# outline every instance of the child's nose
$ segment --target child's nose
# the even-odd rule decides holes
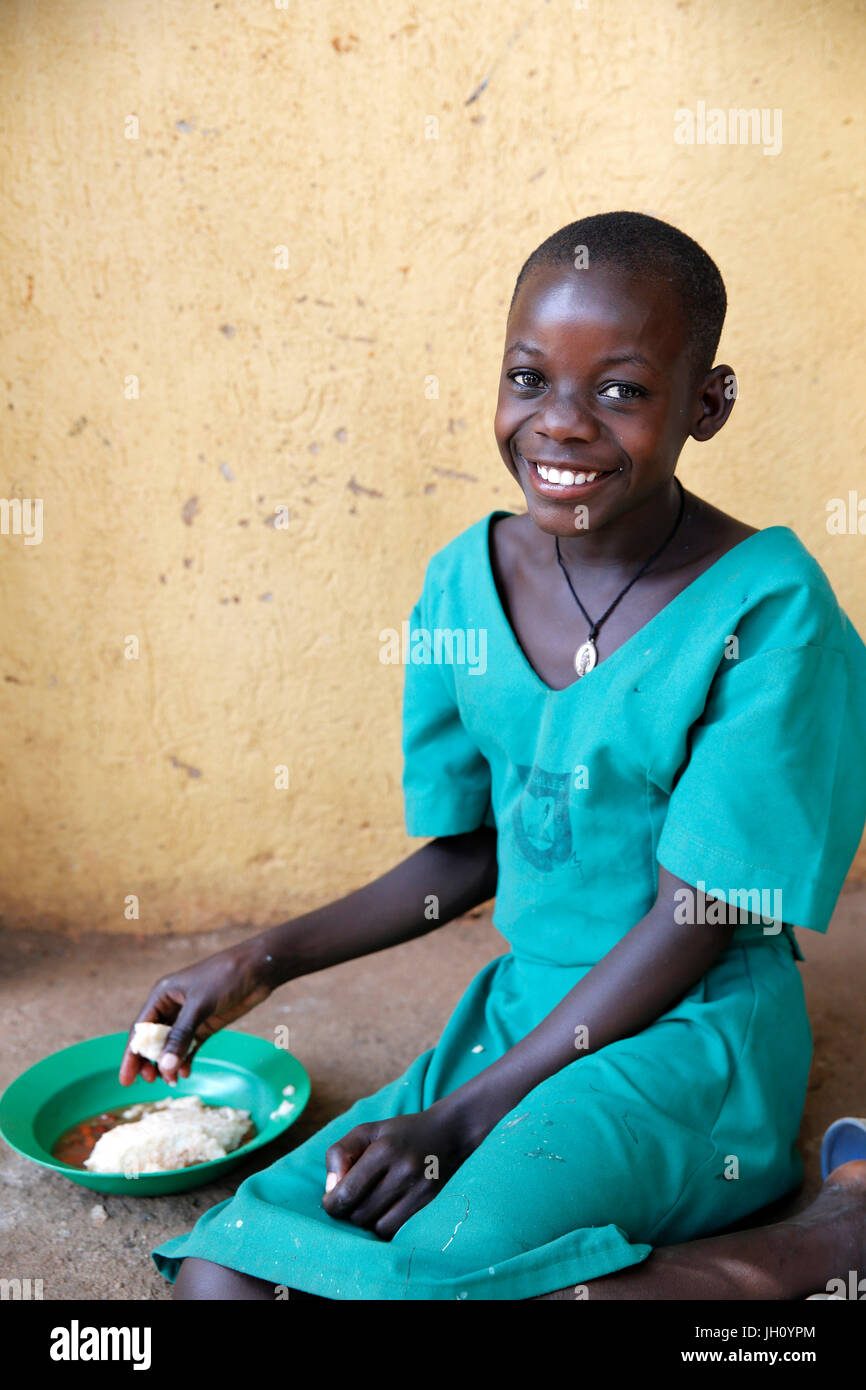
[[[533,422],[538,433],[562,443],[572,438],[587,441],[597,438],[599,434],[598,422],[588,403],[576,391],[548,393]]]

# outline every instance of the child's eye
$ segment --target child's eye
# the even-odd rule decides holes
[[[600,394],[604,396],[609,392],[613,392],[622,393],[608,398],[619,400],[633,400],[641,397],[646,394],[643,389],[628,383],[617,382],[609,385],[601,390]]]
[[[518,369],[508,374],[510,379],[520,386],[530,389],[536,389],[544,384],[543,379],[538,373],[530,369]],[[526,382],[517,379],[521,377],[527,377],[534,378],[534,381]]]

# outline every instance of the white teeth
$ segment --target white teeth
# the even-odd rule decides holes
[[[536,464],[540,476],[546,481],[564,486],[579,485],[590,483],[601,475],[597,472],[585,473],[581,472],[575,473],[569,470],[562,470],[544,465]]]

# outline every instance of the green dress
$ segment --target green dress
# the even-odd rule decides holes
[[[550,690],[528,663],[501,606],[490,563],[489,532],[493,512],[434,554],[409,624],[404,693],[405,815],[410,836],[446,836],[496,824],[499,868],[494,921],[512,949],[487,965],[470,984],[436,1044],[380,1091],[361,1100],[288,1155],[242,1182],[235,1196],[206,1211],[191,1231],[168,1240],[152,1251],[157,1268],[172,1281],[184,1256],[201,1257],[279,1284],[336,1299],[523,1299],[585,1282],[644,1260],[654,1247],[697,1238],[730,1225],[799,1184],[803,1173],[796,1146],[813,1046],[793,936],[780,923],[825,932],[866,819],[866,649],[836,600],[822,569],[789,527],[774,526],[753,534],[728,551],[596,668],[564,690]],[[762,910],[687,995],[642,1032],[576,1059],[532,1090],[501,1120],[432,1201],[407,1221],[390,1242],[323,1212],[326,1148],[357,1124],[421,1110],[483,1070],[533,1028],[649,909],[657,892],[658,863],[701,891]]]

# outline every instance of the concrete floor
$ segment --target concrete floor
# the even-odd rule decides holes
[[[308,1108],[284,1136],[221,1181],[175,1197],[138,1198],[96,1194],[20,1157],[0,1141],[0,1276],[43,1279],[44,1299],[161,1300],[170,1298],[170,1285],[156,1272],[148,1251],[164,1239],[189,1229],[206,1209],[230,1196],[243,1178],[291,1150],[362,1095],[369,1094],[400,1073],[417,1054],[435,1043],[444,1023],[476,971],[507,948],[484,910],[392,951],[345,964],[286,985],[232,1027],[270,1038],[279,1023],[291,1028],[291,1048],[311,1074],[312,1094]],[[128,1028],[157,977],[210,954],[247,934],[234,930],[187,937],[148,938],[89,935],[77,939],[44,933],[0,933],[0,970],[3,1029],[0,1090],[48,1052],[91,1036]],[[822,1134],[830,1121],[845,1114],[865,1114],[863,981],[866,964],[866,884],[847,884],[826,938],[804,930],[797,934],[807,962],[802,967],[815,1040],[815,1054],[800,1142],[807,1176],[802,1192],[770,1213],[772,1220],[807,1203],[820,1185],[819,1152]],[[104,1206],[108,1219],[98,1225],[89,1214],[97,1202]]]

